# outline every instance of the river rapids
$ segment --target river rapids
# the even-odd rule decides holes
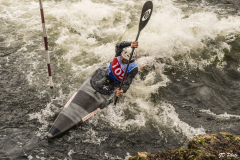
[[[229,132],[238,135],[240,130],[240,103],[240,14],[238,1],[190,0],[153,0],[153,12],[150,20],[145,28],[140,32],[138,52],[138,67],[146,66],[135,78],[130,88],[119,101],[116,107],[111,104],[81,125],[76,127],[58,138],[50,140],[46,139],[46,134],[63,107],[73,94],[96,69],[113,58],[115,54],[115,46],[118,42],[135,40],[142,7],[145,1],[137,0],[43,0],[43,6],[48,37],[48,41],[54,87],[50,90],[39,6],[38,0],[0,0],[0,159],[34,160],[39,159],[44,160],[53,159],[66,160],[79,159],[83,160],[98,159],[114,159],[125,160],[139,152],[156,152],[188,145],[188,141],[196,135],[208,133]]]

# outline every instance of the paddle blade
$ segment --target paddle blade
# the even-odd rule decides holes
[[[139,32],[145,27],[149,20],[151,16],[153,8],[153,3],[151,1],[147,1],[144,5],[142,11],[139,24]]]

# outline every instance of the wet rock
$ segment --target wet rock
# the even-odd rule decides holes
[[[150,153],[144,152],[138,152],[137,154],[139,155],[132,157],[129,158],[129,160],[147,160],[147,157],[151,155]]]
[[[175,160],[205,160],[226,159],[240,159],[240,135],[234,135],[230,133],[224,132],[218,132],[220,133],[212,134],[208,134],[195,136],[188,144],[188,147],[186,148],[183,147],[179,149],[171,150],[166,151],[153,154],[153,153],[142,152],[138,152],[138,155],[134,157],[129,158],[129,160],[164,160],[168,159]]]

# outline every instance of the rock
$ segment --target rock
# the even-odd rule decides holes
[[[148,153],[146,152],[138,152],[138,157],[147,158]]]
[[[206,148],[210,147],[210,145],[218,144],[223,143],[231,142],[231,140],[236,140],[238,143],[240,140],[240,136],[233,135],[229,133],[225,132],[221,132],[217,134],[208,134],[195,136],[188,144],[188,148],[202,149],[206,149]]]
[[[148,155],[152,155],[150,153],[144,152],[138,152],[137,154],[139,155],[132,157],[129,158],[129,160],[147,160]]]
[[[138,155],[134,157],[129,158],[129,160],[164,160],[169,159],[176,160],[174,159],[185,160],[213,160],[221,158],[224,159],[238,159],[240,160],[240,135],[234,135],[230,133],[224,132],[218,132],[220,133],[212,134],[198,135],[193,138],[188,144],[188,147],[186,148],[183,147],[179,149],[165,151],[160,153],[153,154],[145,152],[138,152]]]

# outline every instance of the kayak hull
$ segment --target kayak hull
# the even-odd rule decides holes
[[[72,96],[58,116],[53,125],[49,131],[48,135],[48,138],[52,138],[68,130],[82,122],[86,121],[89,118],[95,114],[101,109],[102,109],[107,106],[112,98],[112,95],[105,95],[101,94],[94,89],[91,85],[91,80],[92,76],[85,81],[78,91]],[[105,69],[107,65],[107,63],[100,68],[98,69]]]

